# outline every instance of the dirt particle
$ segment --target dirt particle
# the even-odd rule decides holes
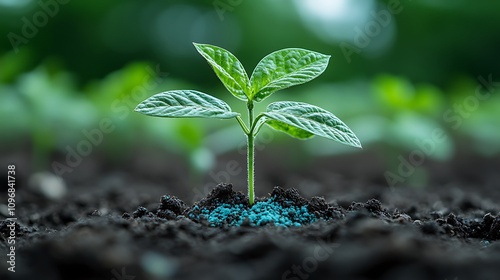
[[[135,218],[139,218],[145,216],[149,211],[148,212],[147,208],[140,206],[142,207],[137,208],[137,210],[133,212],[133,217]]]
[[[187,206],[183,201],[174,196],[165,195],[161,197],[159,206],[158,207],[157,212],[162,213],[166,211],[164,210],[168,210],[170,211],[175,215],[179,215],[183,213],[186,210]]]
[[[500,217],[497,217],[492,224],[491,228],[489,232],[489,238],[492,240],[496,240],[500,239]]]
[[[439,225],[434,221],[426,221],[428,222],[424,222],[421,227],[421,231],[425,234],[431,235],[435,235],[439,233]]]

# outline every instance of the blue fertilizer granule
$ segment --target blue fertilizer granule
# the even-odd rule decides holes
[[[305,205],[301,207],[293,206],[284,207],[271,198],[265,201],[255,203],[250,209],[245,208],[242,204],[233,205],[224,203],[220,205],[211,211],[207,209],[202,209],[200,216],[205,218],[211,226],[220,226],[226,223],[232,226],[240,226],[247,218],[251,225],[259,226],[271,223],[278,226],[300,226],[303,224],[308,224],[314,222],[317,217],[313,214],[309,213]]]

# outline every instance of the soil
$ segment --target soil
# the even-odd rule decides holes
[[[267,196],[283,204],[292,202],[298,206],[304,206],[318,218],[316,223],[287,227],[273,225],[253,226],[247,222],[238,227],[225,224],[215,228],[202,218],[194,218],[201,208],[213,209],[220,202],[247,204],[245,195],[224,184],[215,187],[208,196],[192,205],[174,196],[182,192],[175,188],[157,185],[136,181],[130,174],[112,173],[92,185],[84,184],[72,186],[64,200],[51,201],[33,193],[27,188],[17,189],[16,256],[16,273],[7,271],[9,223],[5,221],[0,222],[0,279],[106,279],[110,280],[173,279],[401,279],[409,280],[418,279],[460,280],[467,279],[500,279],[500,209],[497,183],[470,184],[460,177],[461,183],[446,187],[429,187],[425,189],[400,188],[394,189],[367,182],[361,184],[346,180],[333,186],[323,188],[324,197],[302,197],[296,189],[275,187]],[[322,181],[321,174],[313,174]],[[490,174],[486,178],[499,178]],[[6,201],[6,192],[1,198]]]

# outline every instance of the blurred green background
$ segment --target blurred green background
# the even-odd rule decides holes
[[[281,181],[275,178],[297,170],[319,168],[313,164],[321,160],[324,169],[342,172],[343,167],[363,175],[362,163],[379,171],[374,177],[387,185],[388,172],[404,177],[398,184],[427,184],[433,163],[445,163],[473,159],[496,159],[500,154],[500,54],[500,1],[377,1],[373,0],[263,1],[229,0],[201,1],[142,1],[0,0],[0,97],[1,152],[5,160],[26,160],[26,173],[47,170],[62,176],[83,176],[83,179],[115,169],[131,168],[144,176],[176,172],[187,175],[185,184],[202,184],[215,178],[206,174],[223,169],[228,160],[235,159],[244,167],[244,138],[235,121],[164,119],[146,117],[131,111],[139,102],[155,93],[172,89],[195,89],[224,99],[236,110],[243,110],[245,105],[227,93],[206,62],[194,49],[192,42],[218,45],[234,53],[250,73],[259,60],[270,52],[287,47],[299,47],[333,55],[325,74],[312,82],[276,93],[268,101],[291,100],[313,103],[331,111],[349,125],[361,140],[364,150],[359,150],[318,138],[302,142],[268,129],[264,131],[257,153],[257,181],[266,179],[274,184]],[[416,170],[409,176],[400,175],[401,157],[414,163]],[[244,185],[245,172],[232,179]],[[261,175],[268,169],[285,173]],[[439,131],[443,134],[439,141],[433,138]]]

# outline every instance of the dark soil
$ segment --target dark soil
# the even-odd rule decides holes
[[[500,279],[500,221],[498,205],[456,189],[440,195],[439,190],[425,192],[383,189],[365,202],[351,202],[345,193],[343,198],[327,203],[323,198],[314,197],[309,200],[302,197],[293,189],[275,188],[269,195],[282,203],[292,201],[297,205],[307,205],[309,211],[318,217],[318,222],[298,227],[283,227],[270,224],[258,227],[248,225],[212,227],[202,220],[192,220],[187,218],[193,209],[176,197],[143,195],[144,190],[110,187],[89,191],[74,190],[63,202],[51,203],[24,190],[18,191],[24,207],[19,207],[16,228],[16,273],[8,272],[5,259],[7,252],[6,239],[9,233],[6,222],[0,222],[1,254],[1,279],[199,279],[461,279]],[[233,191],[230,185],[219,185],[204,199],[196,204],[202,208],[212,208],[221,201],[247,204],[245,195]],[[353,191],[352,196],[364,197],[366,193]]]

